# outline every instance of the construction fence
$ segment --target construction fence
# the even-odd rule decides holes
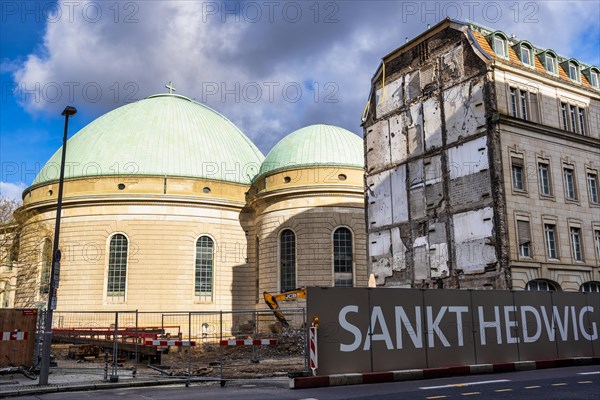
[[[290,326],[284,326],[276,320],[272,312],[268,310],[225,311],[215,312],[150,312],[130,311],[108,312],[74,312],[56,311],[53,315],[53,353],[59,368],[72,368],[113,381],[124,375],[150,375],[168,377],[188,377],[224,380],[228,379],[277,376],[286,376],[290,373],[301,373],[307,370],[306,314],[304,308],[285,308],[284,312]]]
[[[10,364],[15,365],[31,365],[33,364],[37,334],[38,320],[38,313],[37,309],[0,309],[0,367],[5,367]]]

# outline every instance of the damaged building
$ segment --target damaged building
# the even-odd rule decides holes
[[[384,57],[372,80],[371,93],[363,117],[366,170],[366,199],[369,267],[379,286],[396,287],[600,291],[600,233],[599,169],[600,163],[600,109],[599,68],[536,46],[525,40],[474,24],[446,19]]]

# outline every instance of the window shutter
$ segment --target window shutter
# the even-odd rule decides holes
[[[517,231],[518,235],[519,245],[525,244],[531,242],[530,232],[529,221],[524,221],[521,220],[517,221]]]

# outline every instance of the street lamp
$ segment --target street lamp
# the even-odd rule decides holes
[[[60,115],[65,116],[61,163],[57,204],[55,228],[52,254],[53,254],[50,277],[50,286],[48,294],[48,302],[45,319],[43,343],[40,374],[39,379],[39,385],[47,385],[49,372],[52,335],[52,321],[53,311],[56,307],[56,294],[59,280],[60,270],[60,262],[61,254],[58,247],[59,243],[60,223],[62,204],[65,165],[67,141],[68,123],[70,117],[75,115],[77,111],[75,107],[67,106]]]

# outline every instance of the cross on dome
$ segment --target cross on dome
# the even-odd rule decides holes
[[[175,92],[176,90],[172,85],[172,81],[169,81],[169,84],[165,85],[166,88],[169,89],[169,94],[172,94],[174,90]]]

